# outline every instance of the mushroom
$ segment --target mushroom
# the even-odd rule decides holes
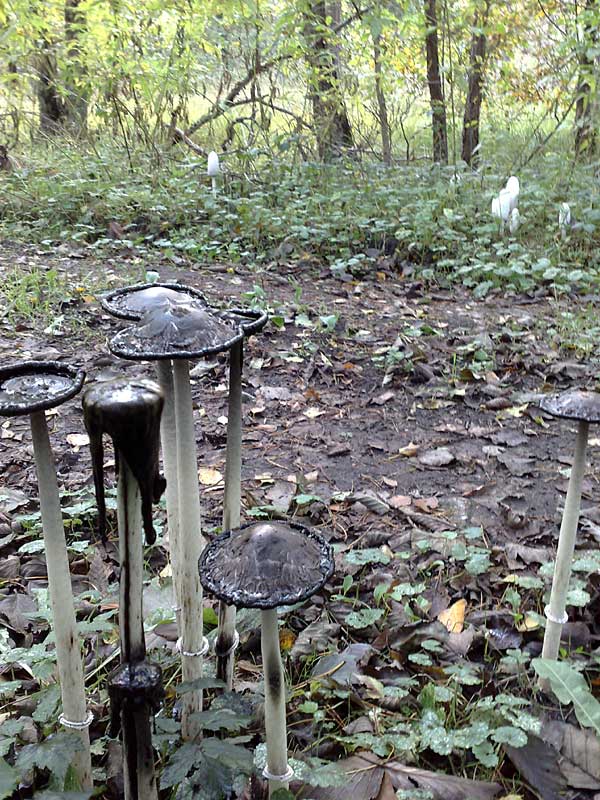
[[[265,719],[267,754],[267,766],[263,773],[269,782],[269,797],[279,788],[287,788],[293,774],[287,760],[287,744],[284,676],[279,645],[277,607],[291,605],[307,599],[320,590],[333,572],[334,566],[331,546],[318,534],[296,523],[260,522],[242,526],[238,531],[228,531],[216,538],[206,549],[199,563],[200,578],[205,589],[223,601],[238,608],[261,608],[261,643],[265,688]]]
[[[216,197],[217,193],[217,187],[216,178],[220,171],[219,160],[218,154],[214,151],[212,151],[208,154],[207,169],[207,174],[211,179],[213,196]]]
[[[553,416],[578,421],[578,428],[575,449],[560,531],[549,605],[544,609],[547,620],[541,657],[556,660],[558,656],[562,627],[568,619],[566,611],[566,601],[579,517],[583,481],[585,470],[589,423],[600,423],[600,393],[577,390],[572,390],[559,395],[544,397],[540,403],[540,408]]]
[[[119,622],[121,645],[121,665],[109,677],[109,693],[111,700],[111,736],[122,730],[125,771],[125,800],[158,800],[152,743],[151,716],[159,709],[162,696],[160,667],[147,662],[143,623],[143,528],[148,544],[155,540],[152,518],[152,504],[158,502],[166,484],[159,472],[159,430],[164,398],[159,386],[152,381],[118,381],[96,383],[84,393],[83,404],[85,425],[89,435],[101,530],[105,531],[105,510],[103,480],[103,434],[107,434],[113,439],[118,475],[117,504],[120,564]]]
[[[559,209],[558,221],[562,240],[566,239],[568,231],[572,224],[572,218],[571,209],[568,203],[563,202]]]
[[[223,530],[231,530],[239,527],[241,519],[241,462],[243,339],[231,347],[230,360],[226,462],[223,519]],[[233,682],[234,654],[240,638],[236,630],[236,608],[221,602],[219,608],[217,638],[215,644],[215,651],[217,659],[216,676],[225,683],[227,691],[231,691]],[[231,309],[225,315],[241,324],[245,336],[259,332],[267,322],[268,316],[265,312]]]
[[[179,566],[177,561],[178,545],[178,485],[174,394],[172,361],[160,359],[157,363],[157,378],[164,394],[164,405],[161,421],[161,443],[164,473],[167,481],[166,495],[167,519],[174,589],[179,585]],[[144,284],[139,284],[114,290],[103,297],[101,302],[104,309],[112,315],[122,319],[137,321],[149,310],[163,306],[166,300],[174,304],[194,302],[204,306],[208,304],[203,294],[194,288],[175,283],[158,283],[155,281]],[[178,613],[181,604],[175,599],[175,608]]]
[[[45,411],[69,400],[81,390],[85,377],[85,372],[54,361],[26,361],[9,365],[0,369],[0,416],[29,415],[33,440],[48,577],[62,704],[61,724],[79,735],[83,746],[73,757],[73,766],[82,787],[87,790],[92,788],[91,758],[88,728],[92,721],[92,714],[87,711],[80,641],[77,629],[65,536],[56,471],[50,444]]]
[[[173,304],[167,300],[146,311],[138,326],[125,328],[108,343],[112,353],[126,359],[137,360],[173,361],[174,412],[173,416],[176,439],[178,506],[178,536],[174,548],[176,556],[173,560],[177,603],[180,608],[180,648],[182,659],[182,672],[184,681],[194,681],[202,676],[202,657],[209,647],[198,621],[202,619],[202,590],[195,565],[206,543],[201,534],[198,470],[189,369],[189,360],[202,357],[229,349],[243,338],[243,327],[224,315],[219,315],[208,307],[194,302]],[[182,737],[187,740],[194,738],[199,731],[199,724],[192,715],[202,707],[202,691],[196,690],[185,694],[182,711]]]

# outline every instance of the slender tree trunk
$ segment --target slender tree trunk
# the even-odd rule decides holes
[[[436,0],[424,0],[425,19],[427,27],[426,38],[427,79],[429,89],[432,118],[433,152],[433,161],[448,164],[448,150],[446,110],[439,61],[438,30]]]
[[[310,92],[319,158],[325,161],[329,161],[338,156],[344,148],[352,147],[353,141],[351,128],[339,84],[339,77],[335,47],[331,42],[328,21],[328,9],[324,0],[315,0],[307,16],[305,31],[307,50],[306,58],[310,69]]]
[[[48,35],[42,34],[43,38],[40,52],[37,57],[37,63],[38,81],[37,92],[40,120],[40,129],[42,133],[49,135],[56,134],[61,129],[65,116],[65,107],[57,88],[57,67],[56,54]]]
[[[462,147],[462,159],[471,166],[476,166],[479,160],[479,144],[480,122],[484,76],[484,70],[487,47],[487,41],[484,29],[489,13],[490,3],[486,2],[483,13],[480,18],[479,11],[475,12],[471,45],[467,95],[465,105],[463,124]]]
[[[82,52],[81,43],[82,34],[86,26],[85,12],[81,9],[81,0],[65,0],[64,10],[66,51],[68,57],[66,86],[67,96],[65,103],[66,123],[70,129],[76,136],[85,132],[87,124],[88,94],[86,83],[86,71],[81,59]]]
[[[593,156],[597,148],[597,135],[594,122],[594,94],[591,87],[594,82],[595,58],[588,55],[588,50],[596,46],[598,41],[598,26],[592,15],[599,10],[597,0],[585,0],[584,19],[584,34],[578,58],[579,62],[579,79],[577,89],[577,95],[575,119],[575,150],[577,155]]]
[[[385,95],[383,89],[382,67],[381,60],[381,34],[373,35],[373,48],[375,80],[375,88],[382,144],[382,157],[385,165],[390,166],[392,161],[391,138],[387,107]]]

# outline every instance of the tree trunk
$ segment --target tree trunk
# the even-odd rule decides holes
[[[575,150],[577,155],[593,156],[596,152],[597,142],[597,136],[594,123],[594,105],[592,87],[594,75],[595,63],[594,57],[588,56],[588,49],[596,46],[598,41],[598,28],[595,20],[591,16],[598,11],[597,0],[586,0],[584,12],[584,34],[578,58],[579,64],[579,79],[577,89],[577,95],[575,119]]]
[[[66,123],[71,131],[76,135],[84,133],[87,125],[88,95],[86,84],[86,71],[81,59],[81,36],[86,26],[85,12],[81,8],[81,0],[65,0],[64,10],[66,51],[68,59],[66,84],[67,96],[65,103]]]
[[[448,164],[448,154],[447,131],[446,110],[439,64],[438,29],[436,5],[436,0],[424,0],[425,19],[427,27],[426,38],[427,79],[429,89],[432,118],[433,152],[433,161]]]
[[[490,3],[486,2],[482,18],[480,19],[477,10],[474,16],[468,79],[468,87],[464,111],[462,145],[462,159],[471,166],[475,167],[479,160],[479,143],[480,119],[485,61],[486,57],[487,41],[484,29],[489,13]]]
[[[307,47],[306,57],[310,70],[310,92],[319,158],[324,161],[329,161],[338,156],[344,148],[352,147],[353,141],[351,128],[339,84],[339,76],[335,48],[329,39],[330,30],[327,22],[328,12],[325,0],[316,0],[312,5],[305,24],[305,35]],[[332,17],[337,12],[334,7]]]
[[[39,106],[40,124],[41,133],[52,135],[60,131],[65,117],[65,107],[57,88],[57,64],[55,51],[47,35],[43,34],[41,50],[37,58],[37,65],[38,79],[37,94]]]
[[[386,100],[383,88],[381,54],[381,34],[373,35],[374,56],[375,88],[382,144],[382,157],[385,165],[390,166],[392,161],[390,128],[389,123]]]

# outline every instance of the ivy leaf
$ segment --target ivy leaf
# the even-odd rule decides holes
[[[17,771],[7,763],[4,759],[0,759],[0,800],[3,800],[11,796],[18,783],[18,779],[19,777]]]
[[[237,731],[250,722],[251,717],[247,715],[241,715],[228,708],[211,709],[193,714],[193,720],[199,722],[202,729],[214,731],[221,730],[225,730],[233,732]]]
[[[515,748],[523,747],[527,744],[528,738],[526,733],[520,729],[512,726],[501,726],[492,732],[491,737],[494,741],[500,744],[507,744]]]
[[[366,549],[348,551],[345,556],[345,560],[350,564],[357,565],[364,565],[381,563],[382,564],[388,564],[390,561],[390,556],[378,548],[364,548]]]
[[[160,780],[160,788],[163,789],[169,788],[184,781],[190,771],[201,756],[200,746],[191,743],[183,743],[171,756],[167,765],[163,771]]]
[[[485,740],[481,744],[475,745],[471,748],[473,754],[482,765],[489,768],[493,768],[497,766],[499,759],[493,747],[489,741]]]
[[[192,691],[212,689],[221,689],[225,688],[224,682],[216,678],[202,677],[192,681],[184,682],[177,687],[177,694],[179,695],[187,693]]]
[[[52,716],[54,715],[60,700],[60,688],[58,684],[53,684],[44,691],[39,694],[40,700],[32,716],[35,721],[43,724],[49,721]]]
[[[76,734],[61,732],[49,737],[43,743],[27,745],[20,752],[15,765],[19,773],[25,773],[35,768],[49,771],[60,785],[64,786],[65,776],[75,753],[83,750],[83,744],[80,738]]]
[[[346,619],[346,623],[353,628],[359,629],[367,627],[375,623],[382,617],[384,612],[383,609],[371,609],[367,608],[357,612],[351,612]]]
[[[562,704],[572,703],[578,720],[582,726],[592,728],[600,735],[600,703],[591,693],[584,677],[567,663],[554,661],[550,659],[537,658],[531,662],[537,674],[543,679],[549,679],[552,690]]]

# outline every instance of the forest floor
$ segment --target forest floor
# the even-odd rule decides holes
[[[590,735],[565,752],[577,722],[548,696],[533,693],[536,678],[527,660],[540,655],[544,605],[575,439],[575,423],[553,420],[538,409],[539,394],[571,388],[594,388],[600,378],[595,316],[598,297],[503,296],[495,292],[478,301],[462,289],[434,289],[404,278],[385,263],[365,281],[341,282],[315,263],[276,265],[255,272],[246,267],[142,260],[132,252],[101,259],[87,253],[4,244],[0,252],[0,280],[16,267],[53,269],[70,291],[48,319],[18,319],[6,308],[0,320],[0,360],[58,358],[85,368],[88,381],[127,375],[148,375],[152,366],[121,361],[109,353],[106,340],[123,326],[100,309],[98,292],[142,278],[146,268],[158,269],[161,280],[176,280],[199,288],[214,302],[268,305],[275,319],[245,347],[243,515],[294,516],[318,528],[336,547],[337,572],[322,599],[290,615],[282,636],[288,672],[295,686],[313,682],[304,693],[296,690],[290,713],[293,749],[339,761],[349,774],[345,788],[299,789],[302,797],[388,800],[404,789],[406,797],[481,798],[493,797],[594,798],[600,790],[599,766],[589,764]],[[27,616],[37,608],[31,590],[43,585],[44,557],[32,544],[31,513],[36,511],[36,482],[26,418],[0,422],[0,618],[13,645],[26,647],[40,638],[45,626]],[[572,656],[592,668],[600,631],[600,560],[589,565],[600,540],[599,486],[600,440],[592,427],[578,548],[588,560],[576,574],[565,632]],[[193,388],[205,533],[210,537],[220,527],[226,436],[227,358],[197,364]],[[78,398],[48,416],[61,485],[71,496],[65,506],[92,497],[91,466]],[[108,591],[114,582],[114,548],[80,547],[72,559],[76,591]],[[258,644],[248,621],[235,680],[246,690],[259,681],[253,665]],[[411,722],[416,744],[405,751],[394,743],[377,746],[402,718]],[[489,743],[460,744],[460,732],[485,717]],[[430,709],[452,744],[428,745],[426,711]],[[173,624],[158,624],[150,645],[173,645]],[[165,598],[154,581],[148,595],[148,614],[154,613]],[[157,575],[165,566],[164,550],[156,547],[149,563]],[[527,699],[518,715],[499,695]],[[544,722],[536,736],[526,711]],[[332,697],[343,688],[343,717]],[[106,646],[89,653],[88,662],[110,651]],[[304,660],[312,649],[330,661]],[[404,701],[388,688],[406,686]],[[337,667],[317,691],[313,683]],[[409,751],[420,753],[411,772]],[[25,678],[14,666],[3,673]],[[508,726],[518,734],[495,733]]]

